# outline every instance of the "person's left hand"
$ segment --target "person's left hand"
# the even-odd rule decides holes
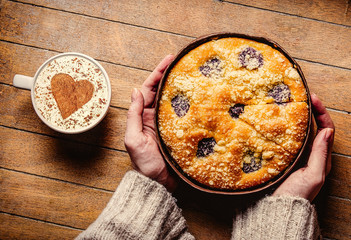
[[[154,126],[154,122],[155,108],[153,107],[158,85],[164,71],[174,58],[172,55],[168,55],[163,59],[142,85],[141,90],[135,89],[133,90],[131,98],[131,104],[128,112],[126,132],[125,135],[125,145],[132,161],[133,166],[135,170],[165,186],[167,190],[172,192],[175,189],[176,185],[175,179],[171,176],[167,168],[166,164],[158,147]]]

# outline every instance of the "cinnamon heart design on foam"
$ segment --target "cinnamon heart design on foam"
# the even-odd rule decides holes
[[[51,81],[51,86],[52,92],[62,116],[64,120],[68,117],[88,102],[89,102],[93,95],[94,91],[94,87],[92,83],[86,80],[75,81],[69,74],[59,73],[54,76]]]

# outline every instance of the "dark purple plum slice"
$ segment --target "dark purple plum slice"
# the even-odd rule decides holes
[[[244,173],[249,173],[254,172],[258,170],[262,167],[261,162],[262,161],[256,162],[256,158],[254,156],[250,155],[251,159],[251,162],[249,163],[243,162],[243,167],[242,169]]]
[[[182,117],[185,116],[188,111],[190,107],[189,101],[185,96],[181,95],[176,95],[171,101],[171,105],[173,108],[175,112],[178,117]]]
[[[205,157],[213,153],[214,153],[214,147],[216,144],[216,142],[214,138],[212,137],[210,138],[205,138],[200,141],[199,141],[198,145],[197,154],[196,152],[197,157]]]
[[[245,67],[250,70],[256,69],[262,66],[263,64],[263,57],[261,53],[255,49],[251,47],[246,47],[239,55],[239,60],[242,66]]]
[[[207,77],[211,77],[217,75],[219,75],[222,70],[221,64],[221,60],[219,58],[215,57],[207,61],[203,65],[199,67],[200,72],[205,76]]]
[[[275,101],[275,102],[279,104],[280,103],[288,102],[290,98],[291,94],[290,90],[288,86],[282,83],[280,84],[275,86],[268,92],[268,96],[272,97]]]
[[[245,105],[241,104],[235,104],[234,106],[230,107],[229,112],[230,116],[235,119],[237,119],[241,113],[242,114],[244,111],[244,109]]]

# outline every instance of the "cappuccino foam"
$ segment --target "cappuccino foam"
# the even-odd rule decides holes
[[[56,58],[50,62],[42,69],[37,78],[34,88],[34,98],[37,109],[43,118],[49,122],[54,127],[66,131],[79,131],[99,121],[102,116],[108,107],[109,101],[109,90],[106,78],[98,65],[86,58],[74,55],[66,55]],[[94,88],[94,92],[92,98],[80,108],[64,120],[62,116],[52,92],[51,85],[51,81],[54,76],[60,73],[64,73],[70,75],[76,82],[82,80],[87,80],[93,84]]]

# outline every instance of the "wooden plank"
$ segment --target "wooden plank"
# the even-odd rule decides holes
[[[351,102],[351,96],[349,93],[349,89],[351,89],[351,80],[350,82],[351,71],[343,69],[312,63],[304,61],[298,61],[298,63],[301,67],[306,78],[310,91],[316,93],[322,101],[325,106],[332,108],[349,112],[351,112],[351,107],[349,103]],[[342,101],[339,99],[343,99]]]
[[[304,59],[347,68],[351,68],[351,56],[347,53],[351,52],[351,43],[349,39],[351,32],[350,28],[336,25],[272,12],[219,1],[189,1],[183,0],[179,2],[168,1],[138,2],[134,4],[129,1],[121,4],[117,2],[107,5],[97,2],[94,6],[78,4],[78,8],[86,9],[84,14],[100,17],[95,19],[66,12],[71,11],[70,4],[64,4],[63,8],[64,12],[17,3],[3,1],[0,20],[5,23],[1,31],[1,39],[61,51],[80,51],[99,59],[122,64],[151,70],[160,59],[160,56],[176,52],[192,38],[167,33],[163,31],[178,33],[193,37],[215,32],[224,31],[239,32],[252,35],[259,35],[273,39],[282,45],[295,57]],[[117,22],[107,21],[99,18],[111,19],[128,23],[124,24]],[[136,27],[128,24],[140,25],[148,29]],[[65,31],[60,31],[61,26],[65,26]],[[154,31],[149,28],[157,29],[162,31]],[[187,24],[174,24],[183,22]]]
[[[74,160],[79,157],[77,152],[86,151],[92,147],[87,148],[78,144],[67,143],[64,141],[38,135],[0,127],[1,152],[0,157],[1,161],[0,166],[18,171],[24,171],[29,173],[63,180],[110,190],[114,190],[116,186],[120,181],[120,172],[125,172],[118,155],[114,154],[114,151],[102,150],[95,155],[102,155],[94,160]],[[82,216],[81,209],[87,208],[87,211],[93,211],[85,204],[91,204],[102,210],[104,203],[96,202],[82,203],[80,199],[94,199],[99,198],[99,194],[106,195],[104,191],[89,189],[83,186],[79,186],[16,172],[0,169],[0,174],[4,179],[0,180],[1,189],[5,190],[2,194],[0,199],[1,203],[1,211],[5,211],[10,213],[66,225],[78,228],[85,228],[88,222],[92,222],[94,217],[80,220],[75,226],[76,217],[87,218]],[[214,222],[213,217],[201,212],[196,212],[192,209],[186,209],[186,215],[189,219],[192,230],[195,235],[202,236],[214,234],[220,234],[226,226],[217,224],[218,229],[211,229],[203,230],[204,226],[196,222],[200,219],[207,224]],[[71,205],[80,207],[71,209],[72,213],[65,212],[65,210],[56,210],[58,213],[51,209],[67,208]],[[57,144],[68,148],[63,152],[57,148]],[[64,215],[70,215],[70,220],[62,219]],[[43,212],[52,212],[51,216],[46,216]],[[70,194],[74,195],[69,202],[68,195]],[[60,193],[60,197],[52,194],[56,192]],[[34,207],[41,201],[40,208]],[[21,185],[23,180],[26,184],[22,187]],[[49,193],[46,189],[52,189]],[[76,153],[73,155],[73,148]],[[62,142],[60,145],[56,142]],[[85,155],[91,155],[89,152]],[[74,161],[80,161],[78,164]],[[45,218],[41,217],[43,213]],[[92,196],[93,193],[98,195]],[[26,195],[26,199],[22,198]]]
[[[9,213],[38,219],[44,221],[49,221],[58,224],[62,224],[76,228],[86,228],[89,224],[95,220],[111,196],[111,194],[106,192],[92,189],[63,182],[46,179],[41,177],[33,176],[21,173],[0,169],[1,182],[0,182],[2,190],[1,197],[1,210]],[[328,197],[326,206],[322,215],[322,220],[323,234],[328,237],[333,238],[345,238],[350,237],[350,231],[348,227],[350,220],[350,212],[351,202],[343,199]],[[221,239],[226,239],[230,233],[231,225],[231,219],[227,219],[224,223],[218,222],[218,219],[210,213],[207,213],[198,209],[195,210],[187,208],[184,211],[184,215],[188,222],[190,232],[194,234],[197,239],[209,238],[207,236],[217,236]],[[211,224],[216,222],[215,229]]]
[[[31,219],[11,215],[3,213],[0,213],[0,239],[4,240],[23,239],[30,240],[45,239],[56,240],[69,239],[73,239],[82,231],[75,229],[66,227],[44,222],[39,221]]]
[[[232,218],[223,220],[224,219],[220,219],[214,215],[210,215],[201,211],[191,209],[183,208],[183,214],[186,220],[189,227],[189,232],[198,239],[208,239],[225,240],[230,239],[232,230]]]
[[[323,236],[334,239],[342,239],[346,240],[351,239],[351,230],[350,226],[351,218],[351,201],[339,198],[333,197],[328,197],[325,202],[325,205],[323,209],[319,209],[320,211],[318,212],[320,219],[320,224]]]
[[[63,149],[55,147],[57,140],[42,136],[38,136],[33,138],[33,134],[22,132],[4,128],[0,128],[3,141],[2,154],[0,154],[2,159],[0,166],[6,168],[54,178],[106,189],[113,191],[125,172],[130,168],[129,159],[126,153],[117,152],[108,150],[99,150],[105,152],[103,155],[104,161],[98,157],[88,162],[97,161],[96,166],[82,167],[83,163],[78,163],[80,167],[79,174],[70,174],[68,170],[77,168],[77,163],[82,160],[74,159],[78,156],[66,154],[68,150],[64,150],[65,154],[62,154]],[[350,191],[351,187],[351,158],[338,155],[333,155],[333,167],[326,183],[328,194],[335,196],[351,199]],[[74,144],[69,148],[79,149],[85,147],[80,144]],[[27,142],[29,138],[34,139],[34,141]],[[59,145],[72,145],[63,143]],[[57,156],[55,159],[52,152]],[[97,170],[101,173],[96,174]],[[24,148],[25,152],[20,150]],[[98,179],[95,178],[98,174]]]
[[[324,0],[315,0],[309,1],[297,0],[293,1],[289,0],[282,0],[278,1],[274,0],[258,1],[232,0],[222,1],[223,2],[230,2],[258,8],[266,9],[270,11],[276,11],[309,18],[351,26],[351,7],[347,0],[336,0],[332,1]],[[157,18],[156,14],[161,15],[163,10],[157,10],[156,8],[156,1],[150,1],[146,4],[139,1],[121,1],[113,4],[107,3],[101,0],[96,2],[94,6],[94,12],[89,5],[83,3],[85,1],[77,1],[73,3],[70,1],[64,1],[56,2],[45,0],[21,0],[21,2],[25,2],[57,9],[62,9],[69,10],[76,13],[85,14],[95,16],[104,16],[104,17],[112,20],[129,22],[135,24],[142,25],[143,23],[136,18],[132,18],[122,13],[133,10],[137,16],[141,15],[144,8],[152,14],[151,18]],[[121,13],[113,15],[113,10],[118,10]],[[198,12],[200,9],[196,9]]]
[[[23,44],[24,44],[61,52],[67,52],[71,51],[84,53],[94,58],[110,62],[151,70],[168,53],[175,52],[182,46],[189,42],[190,38],[132,26],[68,13],[14,2],[5,1],[1,2],[0,22],[4,23],[0,30],[0,39]]]
[[[351,87],[351,81],[348,80],[351,74],[351,70],[349,70],[312,63],[304,61],[298,61],[304,72],[311,91],[316,93],[323,101],[325,105],[332,108],[351,112],[351,105],[347,103],[351,102],[351,96],[348,92]],[[0,41],[1,56],[0,61],[0,82],[8,84],[12,84],[12,80],[15,74],[21,74],[33,77],[37,69],[45,60],[57,54],[56,52]],[[126,108],[128,108],[130,103],[130,93],[132,88],[136,87],[140,87],[144,80],[149,75],[149,71],[131,68],[104,62],[101,62],[110,77],[112,86],[112,96],[111,105]],[[340,96],[343,96],[344,101],[340,101]],[[25,61],[22,59],[28,59]]]
[[[16,172],[0,169],[1,180],[0,185],[3,190],[0,196],[1,206],[1,210],[9,213],[51,222],[58,224],[62,224],[76,228],[81,228],[85,229],[89,224],[93,222],[105,206],[112,194],[105,192],[71,184],[47,179]],[[216,222],[214,217],[200,210],[186,209],[185,212],[186,219],[188,220],[190,232],[198,239],[202,239],[207,236],[218,236],[219,239],[225,239],[223,235],[222,231],[230,232],[231,225],[230,223],[223,226],[218,223],[213,226],[211,224]],[[9,234],[19,234],[17,231]]]
[[[131,169],[129,157],[126,153],[96,148],[94,150],[90,147],[91,152],[86,153],[86,145],[75,143],[71,143],[67,144],[66,141],[54,139],[47,137],[0,127],[2,146],[1,159],[0,166],[7,168],[52,178],[59,179],[109,190],[113,191],[123,176],[125,172]],[[327,193],[334,196],[351,199],[350,188],[351,190],[351,158],[333,154],[331,172],[327,179],[326,183]],[[85,152],[83,156],[79,156],[79,154],[69,154],[71,148],[78,152]],[[92,152],[97,152],[93,158],[81,160],[84,155],[90,156]],[[72,169],[80,174],[70,173]],[[33,141],[27,141],[27,139],[33,139]]]
[[[20,74],[30,76],[34,76],[37,70],[43,62],[44,62],[49,58],[59,53],[51,51],[15,44],[0,41],[1,56],[0,61],[0,82],[8,84],[12,84],[13,78],[15,74]],[[136,87],[140,87],[143,82],[151,72],[149,71],[141,70],[104,62],[100,62],[107,72],[111,82],[112,94],[111,105],[125,108],[129,108],[131,90]]]
[[[325,186],[327,191],[327,194],[330,195],[339,197],[349,199],[351,200],[351,157],[341,156],[342,155],[333,154],[332,157],[332,168],[330,173],[326,180]]]
[[[74,169],[65,158],[57,157],[54,159],[49,154],[56,149],[52,149],[53,142],[47,140],[49,137],[39,136],[35,137],[35,134],[25,133],[16,133],[17,131],[9,129],[5,129],[5,131],[2,131],[0,136],[4,136],[1,140],[2,144],[4,139],[9,139],[9,144],[3,144],[4,155],[0,157],[5,167],[30,172],[34,174],[38,174],[55,178],[62,178],[72,181],[77,181],[77,177],[81,180],[82,170],[79,170],[79,174],[74,170],[75,174],[69,174]],[[339,184],[340,189],[334,189],[339,185],[329,186],[329,194],[337,194],[337,196],[342,196],[347,193],[348,188],[344,185],[350,181],[350,177],[348,177],[350,163],[349,158],[338,156],[333,156],[333,169],[328,179],[336,180]],[[194,211],[190,208],[186,208],[185,215],[188,220],[193,233],[203,237],[205,233],[200,226],[204,226],[198,222],[204,221],[211,222],[216,221],[216,217],[204,220],[203,213]],[[104,173],[96,174],[96,170],[86,167],[87,175],[92,176],[94,179],[90,181],[78,181],[80,183],[92,185],[113,190],[114,186],[114,183],[105,185],[104,183],[111,179],[112,183],[117,178],[108,173]],[[31,139],[31,146],[38,146],[38,147],[27,149],[26,145],[28,141],[25,139]],[[115,167],[118,163],[112,163],[108,165],[111,169],[111,173],[116,171]],[[101,177],[107,175],[106,179],[100,184],[95,185],[95,183],[101,181]],[[16,144],[21,145],[21,149],[10,147]],[[327,224],[334,224],[336,220],[330,221],[328,219]],[[21,142],[16,135],[22,135],[23,140]],[[327,236],[332,237],[336,234],[334,231]],[[222,224],[220,229],[229,224],[228,222]],[[54,155],[61,156],[61,152],[57,151]],[[100,162],[98,168],[107,169],[101,165],[101,160]],[[26,156],[21,156],[21,152],[26,153]],[[14,153],[11,156],[8,152],[8,150]],[[44,138],[40,141],[36,140],[36,138]],[[46,149],[40,154],[40,149]],[[109,156],[111,154],[104,154],[105,156]],[[228,234],[229,230],[227,230],[225,236]],[[62,165],[67,165],[69,166],[62,167]],[[71,146],[75,149],[78,147]],[[66,146],[69,144],[61,144]],[[111,187],[105,187],[111,185]]]
[[[36,114],[33,108],[31,101],[30,92],[25,90],[19,89],[13,87],[0,84],[0,106],[12,106],[10,107],[0,108],[0,124],[10,127],[19,128],[33,132],[37,132],[70,140],[75,141],[122,150],[125,150],[123,137],[125,132],[127,114],[127,110],[114,108],[111,107],[102,122],[93,129],[85,133],[73,135],[63,134],[56,132],[45,125]]]
[[[335,125],[336,130],[335,131],[335,138],[334,142],[333,151],[337,153],[341,153],[347,155],[351,155],[351,133],[350,129],[351,123],[351,114],[346,114],[335,111],[329,110],[329,113]]]
[[[118,182],[130,167],[129,159],[126,153],[124,153],[108,150],[95,150],[104,152],[102,161],[100,156],[90,160],[87,162],[100,162],[106,163],[93,168],[92,166],[82,168],[82,164],[76,154],[72,155],[67,154],[69,150],[56,147],[58,146],[70,146],[70,149],[81,149],[84,153],[84,145],[76,143],[67,144],[61,140],[64,143],[57,144],[60,140],[54,139],[44,136],[37,136],[35,141],[28,142],[27,139],[33,138],[33,134],[5,128],[1,128],[2,149],[2,159],[0,166],[11,169],[28,172],[34,174],[60,179],[110,190],[114,190],[116,186],[115,180]],[[327,180],[328,192],[332,195],[351,199],[350,193],[351,185],[351,158],[338,155],[333,155],[333,167],[330,175]],[[71,168],[77,168],[77,163],[81,169],[79,175],[71,174],[67,174]],[[99,168],[100,174],[99,180],[92,178]],[[107,184],[107,179],[115,179]],[[53,152],[57,157],[51,156]],[[24,148],[26,151],[20,150]]]
[[[93,146],[88,146],[84,144],[61,140],[53,138],[6,128],[0,126],[0,139],[1,145],[0,160],[1,158],[0,166],[37,175],[63,180],[94,187],[114,191],[127,170],[132,169],[129,157],[127,153],[100,148]]]
[[[43,47],[41,43],[44,42],[44,48],[48,48],[56,51],[63,51],[65,47],[69,49],[80,50],[91,52],[104,61],[114,62],[139,68],[152,69],[162,57],[159,53],[169,53],[163,48],[151,53],[142,52],[143,55],[139,61],[138,56],[138,50],[147,50],[147,43],[155,37],[156,43],[151,44],[151,50],[159,45],[161,37],[163,43],[171,42],[175,39],[180,42],[174,44],[174,49],[177,49],[180,43],[188,41],[190,38],[182,37],[167,33],[161,33],[157,31],[147,30],[118,23],[112,23],[104,25],[107,22],[103,20],[98,20],[72,14],[60,12],[53,10],[43,9],[28,5],[26,6],[29,10],[23,10],[20,6],[19,10],[27,14],[24,18],[18,15],[10,15],[4,10],[3,3],[11,5],[14,13],[20,4],[0,1],[0,21],[2,24],[0,28],[0,39],[3,35],[3,28],[6,29],[6,33],[12,36],[18,34],[18,38],[14,36],[15,41],[10,38],[4,39],[15,42],[20,39],[19,43],[23,44],[27,44],[39,47]],[[0,137],[0,159],[2,164],[4,156],[7,158],[6,163],[9,169],[16,165],[18,171],[26,171],[38,175],[43,175],[47,174],[51,178],[63,179],[66,181],[77,181],[77,183],[113,190],[116,185],[123,174],[130,167],[128,157],[125,158],[119,154],[126,155],[125,153],[117,153],[115,151],[94,147],[86,152],[87,147],[71,141],[87,142],[93,145],[106,145],[122,149],[123,142],[121,135],[124,131],[125,116],[126,110],[117,110],[112,116],[108,116],[102,124],[100,129],[95,130],[94,134],[90,135],[82,135],[75,138],[69,138],[70,141],[64,141],[59,139],[27,133],[17,130],[1,128],[10,131]],[[96,192],[85,193],[86,187],[21,173],[1,169],[0,180],[1,189],[6,189],[5,193],[12,198],[3,201],[1,196],[1,209],[5,201],[6,205],[6,210],[15,211],[19,214],[25,213],[30,217],[43,216],[44,221],[51,221],[46,215],[51,213],[53,209],[57,209],[54,213],[54,222],[59,222],[59,224],[67,224],[67,219],[61,220],[62,217],[68,218],[71,214],[67,214],[70,204],[74,204],[73,211],[73,218],[72,222],[78,218],[85,218],[77,212],[85,207],[77,209],[76,205],[81,203],[82,200],[77,197],[90,199],[100,195],[104,191],[89,189]],[[324,68],[329,75],[325,76],[326,82],[317,78],[323,77],[324,73],[314,74],[316,87],[314,91],[318,94],[322,93],[322,99],[328,102],[332,108],[343,110],[347,109],[348,97],[347,91],[349,88],[347,75],[349,71],[344,69],[332,68],[340,70],[343,74],[341,80],[337,79],[333,84],[333,90],[331,91],[329,86],[330,82],[329,76],[334,77],[333,71],[328,72],[331,66],[316,65],[310,62],[306,62],[306,66],[310,64],[315,68],[315,73]],[[332,238],[350,239],[350,235],[348,223],[350,222],[350,201],[346,199],[334,198],[329,197],[326,209],[326,214],[322,217],[325,236]],[[41,130],[44,126],[33,120],[34,115],[27,114],[22,120],[19,113],[23,113],[23,109],[16,108],[12,113],[8,113],[8,103],[13,103],[14,106],[22,106],[28,110],[32,109],[30,104],[18,104],[15,99],[21,99],[22,93],[26,96],[28,92],[20,90],[18,95],[6,95],[7,91],[0,91],[0,99],[1,111],[6,112],[0,117],[1,122],[4,116],[10,117],[3,121],[14,127],[27,128],[31,131],[37,131],[46,134],[61,137],[67,137],[62,135],[57,135],[53,132],[46,132],[48,129]],[[230,231],[230,221],[219,222],[210,214],[204,213],[203,209],[195,210],[187,208],[184,213],[189,223],[190,231],[194,233],[196,237],[200,239],[218,235],[224,235],[228,238]],[[338,159],[333,156],[334,167],[328,181],[328,193],[340,197],[349,197],[347,181],[351,179],[347,176],[349,167],[349,158],[343,158],[337,155]],[[155,19],[164,19],[166,14],[164,13],[159,16],[152,16],[159,11],[168,11],[172,14],[175,14],[173,18],[168,16],[174,22],[181,17],[193,17],[185,14],[179,15],[176,11],[168,10],[171,5],[176,3],[167,3],[168,5],[164,6],[165,3],[142,3],[147,7],[120,1],[128,8],[137,8],[141,9],[139,18],[134,16],[130,10],[123,12],[123,14],[133,16],[128,18],[142,19],[146,27],[153,26]],[[350,134],[347,128],[350,124],[350,120],[349,115],[335,111],[333,111],[332,116],[337,126],[337,133],[334,151],[349,155],[350,148],[346,146],[350,141]],[[125,75],[115,74],[116,78],[121,78],[126,80],[122,83],[118,80],[113,80],[114,90],[121,85],[123,93],[112,102],[118,106],[127,107],[129,104],[130,87],[137,86],[145,79],[131,76],[140,70],[132,69]],[[126,42],[130,39],[127,37],[133,37],[132,43],[122,44],[118,45],[124,47],[122,56],[118,55],[117,51],[110,53],[109,50],[99,46],[101,42],[105,42],[110,45],[117,41]],[[301,51],[302,56],[309,56],[311,46],[302,48],[300,47],[307,42],[298,42],[297,45],[300,49],[295,50],[294,39],[290,40],[288,35],[293,33],[289,33],[286,35],[282,35],[282,39],[286,40],[295,51]],[[214,6],[214,8],[207,9],[209,18],[214,16],[213,12],[220,13],[227,13],[222,8],[221,2],[204,2],[205,7]],[[301,26],[300,18],[291,18],[291,23],[284,17],[271,13],[268,17],[276,16],[275,20],[282,20],[282,26],[290,30],[289,26],[295,26],[294,21],[297,21],[296,26]],[[15,73],[12,67],[11,57],[9,62],[3,61],[3,53],[0,45],[0,61],[2,66],[6,66],[4,72]],[[56,37],[61,37],[63,28],[57,29],[57,21],[67,21],[67,31],[63,35],[63,40],[53,39]],[[157,11],[152,12],[151,23],[144,17],[146,9],[151,6]],[[98,16],[104,17],[98,12],[111,11],[109,6],[104,5],[103,8],[99,8],[99,2],[97,2],[97,8],[93,8],[98,14]],[[113,169],[107,174],[108,180],[104,174],[112,165],[116,165],[119,170],[118,174],[114,175]],[[2,187],[3,181],[3,172],[8,172],[13,177],[6,180],[6,187]],[[319,40],[322,40],[323,28],[312,28],[312,33],[318,33]],[[33,30],[34,34],[38,34],[43,26],[43,34],[33,40],[28,30]],[[187,24],[177,24],[182,26],[174,26],[173,29],[185,29],[190,35],[194,34],[184,27]],[[268,35],[274,28],[278,28],[278,23],[274,26],[270,25],[264,33]],[[65,207],[62,212],[66,211],[66,215],[58,210],[61,205],[55,201],[62,201]],[[37,58],[38,61],[33,60],[33,63],[39,65],[47,57]],[[254,24],[253,28],[246,31],[256,32],[258,24]],[[71,201],[67,200],[69,195],[75,196],[77,191],[78,195]],[[164,31],[172,30],[168,21]],[[340,34],[342,43],[345,39],[345,31],[341,31],[344,35]],[[327,23],[326,32],[328,37],[331,31]],[[307,27],[318,27],[318,24],[306,24]],[[345,102],[338,105],[340,95]],[[99,22],[88,26],[93,28],[91,30],[85,25],[94,22]],[[335,45],[337,48],[336,54],[344,50]],[[123,73],[127,71],[124,66],[119,66]],[[184,6],[192,5],[192,3],[185,3],[181,7],[184,11]],[[205,28],[198,28],[196,31],[203,33]],[[199,15],[199,11],[194,10],[191,14]],[[251,13],[252,11],[245,7],[245,13]],[[28,101],[28,97],[23,97],[21,102]],[[92,49],[88,49],[84,44],[95,43],[88,46]],[[197,26],[193,22],[189,21],[193,28]],[[204,24],[205,17],[201,17],[201,23]],[[137,46],[141,38],[142,47]],[[79,190],[71,189],[71,185],[75,186]],[[87,222],[77,224],[86,224],[94,218],[92,217]],[[44,199],[43,209],[38,209],[43,202]],[[18,69],[25,68],[20,63]],[[84,157],[90,157],[88,161],[84,161]],[[116,38],[112,33],[119,32]],[[74,15],[72,23],[68,20]],[[11,19],[12,23],[9,25],[7,19]],[[58,30],[59,33],[52,34],[54,30]],[[331,54],[330,49],[323,52]],[[148,71],[141,71],[143,75],[148,73]],[[220,19],[213,22],[220,22],[225,19]],[[79,30],[80,26],[83,30],[83,35]],[[119,69],[113,68],[113,74]],[[251,17],[244,17],[242,21],[246,20]],[[215,29],[211,24],[208,29]],[[278,35],[282,33],[282,29],[279,29]],[[28,139],[34,140],[30,145]],[[201,12],[203,16],[207,16],[205,12]],[[141,60],[149,60],[146,64]],[[52,153],[47,154],[45,148]],[[82,43],[83,47],[78,44],[80,40]],[[333,55],[331,60],[338,58]],[[25,51],[29,48],[22,46]],[[319,58],[310,60],[320,61]],[[158,4],[160,10],[155,9]],[[115,16],[117,12],[110,12]],[[58,16],[57,20],[50,20]],[[302,31],[301,38],[306,31]],[[145,32],[147,36],[140,36]],[[328,45],[326,40],[323,46]],[[174,6],[178,11],[180,7]],[[329,58],[327,54],[323,59]],[[39,154],[40,160],[36,161]],[[47,21],[43,21],[43,19],[51,19]],[[17,25],[22,23],[24,27]],[[93,32],[99,32],[99,36]],[[87,40],[87,36],[93,38]],[[28,195],[29,203],[26,203]],[[100,208],[105,204],[99,204]],[[78,38],[81,34],[83,39]],[[128,78],[133,79],[130,83]],[[1,100],[4,95],[5,101]],[[47,51],[49,55],[53,52]],[[49,156],[51,162],[47,161]],[[37,145],[34,148],[31,144]],[[239,8],[235,8],[237,13]],[[256,13],[261,13],[259,12],[256,8]],[[228,17],[233,17],[229,13]],[[24,41],[23,37],[28,37]],[[339,94],[337,90],[342,90]],[[346,180],[341,181],[346,176]],[[93,204],[95,209],[95,199]],[[238,24],[242,26],[243,22]],[[341,29],[336,26],[335,29]],[[330,40],[336,40],[336,37]],[[49,35],[48,39],[44,38]],[[109,37],[108,41],[104,40]],[[116,158],[121,160],[115,161]],[[267,19],[266,23],[270,23]],[[6,145],[2,143],[6,141]],[[48,190],[52,188],[52,192]],[[98,49],[93,49],[97,46]],[[113,5],[116,3],[109,3]],[[102,162],[102,169],[100,169]],[[113,58],[116,57],[117,61]]]
[[[63,225],[70,226],[76,228],[84,229],[90,225],[97,217],[106,205],[113,193],[110,193],[72,184],[29,175],[21,173],[0,169],[1,183],[0,181],[1,190],[1,211],[26,217],[28,217]]]
[[[90,166],[84,167],[80,165],[78,171],[75,163],[72,163],[62,156],[61,151],[57,151],[52,147],[55,143],[56,139],[48,140],[50,138],[8,129],[4,131],[1,131],[2,153],[1,160],[1,166],[29,172],[55,178],[63,178],[67,180],[74,181],[99,187],[113,190],[115,184],[114,181],[118,182],[118,176],[116,177],[109,173],[106,174],[106,167],[101,166],[102,160],[97,161],[97,169],[105,169],[96,175],[97,170]],[[333,156],[333,168],[329,178],[336,181],[338,185],[332,185],[328,187],[329,194],[336,194],[336,196],[349,196],[347,192],[348,188],[344,186],[351,180],[348,176],[350,162],[348,158],[337,156]],[[184,213],[188,220],[192,233],[202,237],[213,234],[213,228],[210,233],[203,230],[203,222],[212,223],[216,221],[216,217],[208,219],[203,217],[206,214],[187,208]],[[327,219],[323,220],[326,226],[323,233],[327,236],[332,238],[345,236],[343,231],[346,231],[345,224],[339,227],[337,231],[328,227],[334,224],[340,224],[338,222],[340,209],[331,203],[332,205],[335,213],[330,216],[331,220]],[[28,192],[42,192],[40,186],[35,185],[29,190],[19,193],[15,196],[27,196]],[[111,160],[103,160],[109,163],[109,168],[112,168],[110,172],[116,172],[114,166],[119,165],[119,162],[111,164]],[[228,221],[221,224],[219,229],[223,230],[223,227],[230,225]],[[84,174],[93,178],[88,181],[84,181]],[[29,182],[21,177],[15,178],[21,181]],[[18,209],[26,208],[21,205],[13,208]],[[28,143],[27,139],[31,139],[30,143],[30,147],[26,147]],[[227,236],[230,231],[227,229],[224,236]],[[102,154],[106,157],[111,155],[110,153],[106,154]],[[78,149],[75,144],[71,148]],[[4,189],[6,185],[2,185],[0,189]],[[55,189],[61,193],[62,189]],[[46,210],[51,213],[51,208]],[[105,176],[108,179],[100,179]],[[60,144],[66,146],[71,144]],[[32,217],[32,213],[30,213],[29,217]],[[337,190],[336,187],[342,187]],[[89,196],[95,199],[95,196]],[[17,212],[14,214],[23,214]],[[67,156],[66,152],[63,156]],[[107,183],[110,179],[111,183]],[[63,224],[61,221],[57,223]],[[51,188],[51,185],[46,187]],[[34,200],[29,201],[34,203]],[[341,208],[342,211],[346,208]],[[36,140],[38,138],[43,140]],[[23,200],[17,200],[22,202]]]
[[[274,0],[256,1],[234,0],[226,0],[230,2],[242,4],[260,8],[267,9],[309,18],[351,26],[351,10],[350,1],[346,0],[311,0],[307,1],[303,0],[297,0],[293,1],[289,0],[280,0],[278,1]]]
[[[0,84],[0,103],[4,106],[14,106],[10,108],[0,108],[0,124],[11,127],[23,129],[34,132],[43,133],[64,138],[95,144],[102,146],[109,147],[121,150],[125,150],[122,136],[124,135],[126,120],[127,110],[111,108],[105,119],[95,128],[93,130],[83,134],[75,135],[66,135],[57,133],[44,125],[36,115],[31,105],[30,95],[29,91],[18,89],[13,87]],[[351,115],[337,111],[333,111],[329,110],[336,127],[336,131],[334,148],[334,152],[347,155],[351,155],[351,147],[349,143],[351,142],[351,133],[348,128],[351,124]],[[96,136],[100,136],[97,140]]]

